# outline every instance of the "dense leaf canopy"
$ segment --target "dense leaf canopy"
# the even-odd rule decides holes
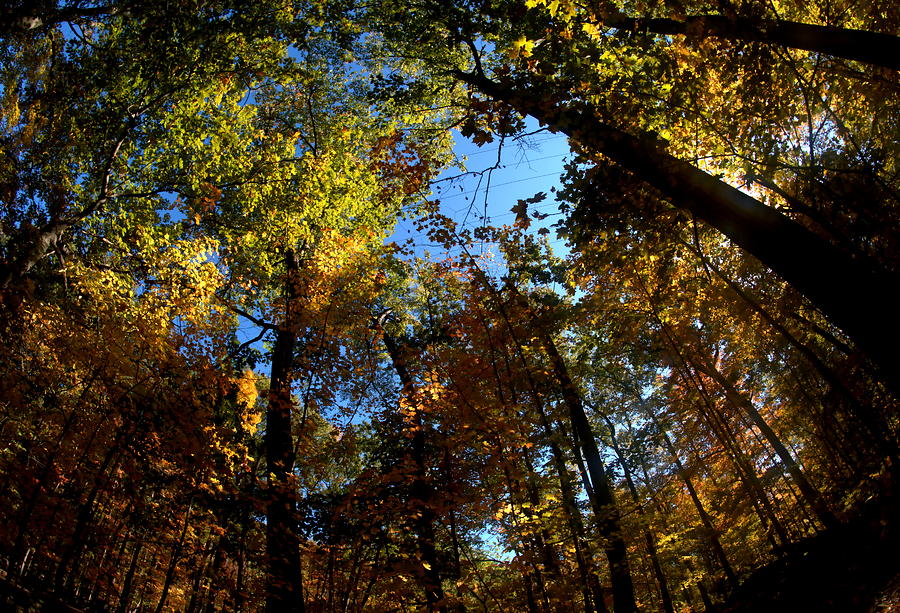
[[[896,574],[898,457],[899,327],[894,296],[900,274],[900,9],[882,0],[719,2],[524,0],[258,0],[8,2],[0,12],[0,605],[11,610],[224,611],[628,611],[762,610],[864,611]],[[559,187],[518,201],[512,225],[466,228],[443,209],[430,188],[442,172],[466,172],[451,149],[460,135],[481,146],[522,137],[528,116],[569,139],[571,153]],[[432,252],[391,241],[399,219],[415,225]],[[545,223],[552,213],[566,253],[554,253]],[[837,574],[827,561],[841,555],[854,562]]]

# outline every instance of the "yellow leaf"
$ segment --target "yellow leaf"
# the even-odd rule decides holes
[[[599,41],[602,35],[600,30],[595,24],[591,23],[583,23],[582,26],[583,31],[590,36],[593,40]]]
[[[534,41],[530,41],[523,35],[518,38],[514,43],[510,55],[513,58],[521,56],[522,57],[530,57],[532,54],[532,50],[534,46]]]
[[[256,374],[248,368],[237,381],[237,401],[247,408],[254,407],[258,395],[258,391],[256,385]]]

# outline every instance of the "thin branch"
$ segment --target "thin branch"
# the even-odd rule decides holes
[[[279,329],[277,325],[259,319],[240,308],[231,304],[225,304],[226,308],[243,317],[258,326],[265,329],[266,331],[271,330],[277,330]]]
[[[485,74],[482,63],[481,64],[480,51],[476,47],[474,43],[471,39],[466,38],[463,41],[471,51],[475,67],[474,76],[485,78]]]

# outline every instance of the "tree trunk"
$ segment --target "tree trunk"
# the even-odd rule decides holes
[[[171,553],[169,565],[166,572],[160,597],[155,609],[155,613],[162,613],[164,607],[168,596],[169,591],[173,582],[178,561],[180,559],[189,525],[189,521],[193,503],[192,500],[186,511],[181,533],[177,542]]]
[[[128,609],[130,603],[133,586],[134,578],[138,564],[138,560],[143,547],[143,542],[139,541],[135,541],[132,552],[132,556],[119,598],[119,604],[117,609],[117,613],[125,613]]]
[[[633,585],[627,558],[627,553],[619,520],[619,514],[592,429],[585,413],[581,397],[570,378],[564,361],[558,352],[549,334],[537,325],[537,319],[527,301],[510,281],[506,286],[513,298],[531,317],[533,326],[538,328],[537,334],[550,360],[566,406],[568,410],[572,427],[573,445],[577,455],[582,454],[587,465],[589,481],[585,480],[585,488],[592,506],[600,535],[606,540],[604,548],[610,569],[613,597],[613,608],[616,613],[637,611]],[[516,334],[498,293],[482,274],[482,282],[495,297],[512,335]]]
[[[224,535],[218,539],[218,541],[208,577],[210,582],[207,592],[207,601],[204,609],[204,613],[215,613],[215,606],[218,596],[222,589],[223,566],[226,560],[225,539]]]
[[[587,613],[605,613],[605,602],[593,602],[596,598],[592,592],[591,587],[596,580],[585,556],[584,547],[586,539],[584,523],[575,496],[575,490],[565,460],[562,450],[542,405],[538,404],[542,427],[547,438],[560,484],[560,489],[564,512],[573,540],[575,559],[582,585],[582,593],[584,600],[584,608]]]
[[[394,368],[401,382],[403,395],[413,408],[412,457],[415,473],[410,488],[410,496],[415,508],[416,516],[414,522],[418,552],[421,559],[423,583],[428,611],[439,611],[446,613],[445,596],[442,585],[440,565],[435,544],[434,523],[436,518],[432,503],[435,494],[427,474],[425,430],[420,409],[416,404],[415,395],[415,385],[399,346],[393,337],[381,329],[383,340]],[[382,322],[377,323],[380,330]]]
[[[656,539],[648,522],[642,521],[644,536],[653,569],[660,591],[660,596],[665,613],[674,613],[674,608],[668,584],[660,562],[656,545]],[[615,430],[615,425],[610,419],[605,418],[610,434],[612,447],[618,458],[624,474],[625,480],[637,512],[642,519],[645,518],[644,507],[641,501],[629,467],[625,459],[624,453],[618,443]]]
[[[462,602],[463,596],[463,586],[461,581],[462,573],[460,558],[460,553],[459,540],[456,525],[455,512],[452,506],[449,510],[449,524],[453,558],[453,578],[456,582],[456,594],[458,602],[454,609],[459,613],[465,613],[466,609]]]
[[[720,564],[732,588],[736,588],[738,584],[737,577],[725,553],[718,536],[718,532],[715,528],[711,519],[702,503],[690,477],[680,459],[668,434],[652,413],[648,411],[648,417],[653,421],[662,437],[663,443],[673,460],[678,474],[688,491],[705,531],[708,542]]]
[[[630,18],[623,15],[615,15],[603,20],[605,25],[621,30],[640,31],[666,35],[685,35],[698,38],[715,37],[746,42],[758,42],[799,49],[870,64],[896,70],[900,67],[900,37],[868,31],[810,24],[789,21],[713,15],[688,16],[682,19],[660,18]]]
[[[194,571],[191,578],[191,587],[189,600],[184,613],[196,613],[199,609],[202,597],[203,580],[207,573],[207,559],[212,552],[211,537],[208,534],[201,547]]]
[[[523,507],[523,511],[530,525],[540,525],[540,530],[533,530],[533,538],[541,557],[541,565],[546,574],[547,580],[542,586],[542,590],[546,604],[550,610],[556,611],[563,596],[559,587],[561,583],[561,574],[558,556],[552,544],[553,540],[544,522],[535,510],[541,507],[540,493],[537,486],[538,476],[535,471],[530,451],[526,449],[522,454],[522,459],[525,470],[525,479],[524,483],[528,504]],[[567,604],[571,604],[572,598],[566,598]]]
[[[737,390],[735,386],[728,381],[716,367],[698,356],[688,356],[688,360],[697,370],[713,379],[723,390],[729,402],[736,408],[741,410],[759,430],[780,459],[802,493],[804,498],[813,510],[821,523],[827,528],[834,527],[837,523],[835,516],[828,508],[818,491],[809,482],[801,468],[777,435],[760,414],[746,395]]]
[[[622,535],[619,513],[605,470],[597,443],[583,406],[582,400],[569,375],[566,365],[549,335],[545,331],[540,331],[541,342],[549,358],[569,411],[573,430],[585,459],[594,494],[591,501],[600,534],[607,540],[606,554],[609,561],[615,613],[637,611],[632,580],[628,564],[626,548]]]
[[[757,474],[757,469],[754,463],[745,453],[724,416],[718,411],[702,383],[691,380],[702,397],[702,402],[698,403],[697,411],[734,465],[737,475],[746,491],[761,523],[765,529],[773,550],[778,551],[791,542],[783,524],[775,511]],[[687,376],[682,374],[683,379]]]
[[[125,431],[120,430],[106,454],[96,476],[95,481],[85,501],[79,505],[75,527],[72,534],[71,543],[61,557],[56,570],[54,582],[59,592],[64,593],[68,588],[67,571],[71,570],[68,576],[73,577],[78,566],[86,543],[88,529],[94,518],[96,500],[102,489],[107,484],[108,475],[115,471],[109,468],[120,452],[119,443]]]
[[[297,533],[296,496],[293,474],[295,455],[291,428],[293,359],[297,336],[296,303],[299,296],[298,275],[299,262],[295,253],[289,249],[286,254],[285,305],[284,322],[276,331],[272,357],[272,364],[265,428],[266,467],[268,478],[266,516],[266,551],[268,562],[268,572],[266,576],[266,613],[302,613],[304,609],[299,541]]]
[[[836,393],[848,404],[851,413],[867,430],[883,458],[893,463],[898,456],[897,445],[886,422],[874,411],[870,404],[861,403],[836,373],[820,359],[812,349],[799,341],[793,334],[735,281],[731,279],[709,259],[702,252],[698,247],[685,243],[686,247],[694,253],[705,267],[711,270],[755,312],[773,328],[810,363],[831,388]]]
[[[594,496],[588,473],[581,454],[578,448],[578,441],[574,434],[569,435],[564,423],[560,421],[556,423],[560,431],[565,435],[572,445],[572,451],[581,482],[590,501]],[[593,564],[591,564],[590,583],[590,587],[597,613],[608,613],[601,583],[597,574],[593,570]],[[592,547],[589,541],[585,540],[583,544],[584,550],[584,555],[586,560],[593,560],[593,554]]]

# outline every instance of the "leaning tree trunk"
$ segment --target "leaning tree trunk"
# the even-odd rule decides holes
[[[585,489],[588,494],[600,535],[605,539],[604,548],[609,565],[613,596],[613,606],[615,613],[633,612],[637,610],[631,573],[628,564],[626,547],[623,539],[619,513],[593,431],[586,415],[581,397],[570,377],[565,363],[548,333],[540,327],[526,299],[512,283],[508,282],[507,287],[514,299],[531,317],[533,326],[538,328],[537,335],[548,356],[568,410],[573,433],[573,445],[577,454],[581,452],[587,465],[590,482],[585,481]],[[516,335],[511,324],[498,292],[482,274],[482,282],[494,296],[512,334]]]
[[[593,495],[590,500],[600,533],[607,541],[606,554],[609,561],[613,593],[614,612],[621,613],[637,610],[632,580],[628,564],[626,548],[622,535],[619,512],[605,470],[595,436],[585,412],[581,397],[570,377],[566,365],[551,338],[545,331],[540,331],[541,342],[549,358],[569,412],[573,430],[585,459],[593,490]]]
[[[653,422],[661,436],[665,448],[670,455],[676,468],[677,473],[684,484],[694,505],[704,529],[707,541],[720,564],[732,588],[736,588],[739,583],[735,572],[722,546],[716,529],[697,492],[689,473],[681,461],[667,432],[652,413],[647,410],[647,417]]]
[[[730,278],[709,258],[697,247],[684,243],[698,258],[704,267],[710,270],[793,347],[803,356],[829,386],[836,393],[847,403],[850,414],[863,425],[882,456],[882,460],[896,466],[896,460],[900,454],[894,437],[888,424],[869,404],[861,402],[832,368],[825,364],[819,356],[809,347],[803,343],[734,280]]]
[[[802,469],[793,456],[778,436],[761,415],[747,396],[736,388],[716,367],[697,355],[690,355],[686,360],[698,371],[714,380],[722,389],[729,403],[737,409],[743,412],[763,436],[775,452],[797,485],[806,501],[814,511],[819,521],[827,528],[835,527],[837,520],[825,503],[817,489],[809,482]]]
[[[643,132],[636,136],[602,121],[599,112],[587,103],[547,104],[551,90],[541,91],[540,85],[522,86],[491,80],[482,74],[457,71],[455,76],[487,96],[511,106],[523,115],[531,115],[554,130],[565,134],[589,151],[609,158],[661,192],[673,206],[688,212],[715,228],[767,266],[809,299],[855,342],[880,370],[884,383],[900,394],[900,362],[895,348],[900,345],[900,334],[892,288],[898,286],[898,280],[871,261],[852,257],[780,212],[685,161],[669,154],[653,135]]]
[[[615,424],[608,418],[604,417],[610,434],[611,445],[619,461],[633,503],[643,526],[644,537],[653,570],[659,587],[663,610],[667,613],[675,613],[670,590],[659,558],[655,535],[652,530],[649,523],[645,518],[645,511],[630,469],[616,435]]]
[[[662,18],[631,18],[619,13],[602,20],[605,25],[621,30],[638,31],[666,35],[684,35],[700,38],[713,37],[746,42],[757,42],[804,50],[893,69],[900,69],[900,38],[892,35],[862,30],[810,24],[791,21],[717,15],[694,15],[682,19]]]
[[[582,584],[582,593],[584,600],[584,609],[586,613],[606,613],[605,604],[591,589],[598,581],[589,563],[584,551],[586,542],[585,528],[581,514],[577,504],[575,488],[566,465],[565,457],[542,404],[538,403],[538,407],[542,429],[544,430],[559,480],[563,511],[571,534],[576,562]],[[668,609],[666,613],[674,613]]]
[[[190,502],[186,511],[181,532],[170,554],[170,559],[164,579],[160,597],[159,598],[155,609],[155,613],[162,613],[166,604],[167,597],[175,578],[176,569],[182,553],[186,539],[187,532],[190,526],[190,518],[193,505],[193,498]]]

